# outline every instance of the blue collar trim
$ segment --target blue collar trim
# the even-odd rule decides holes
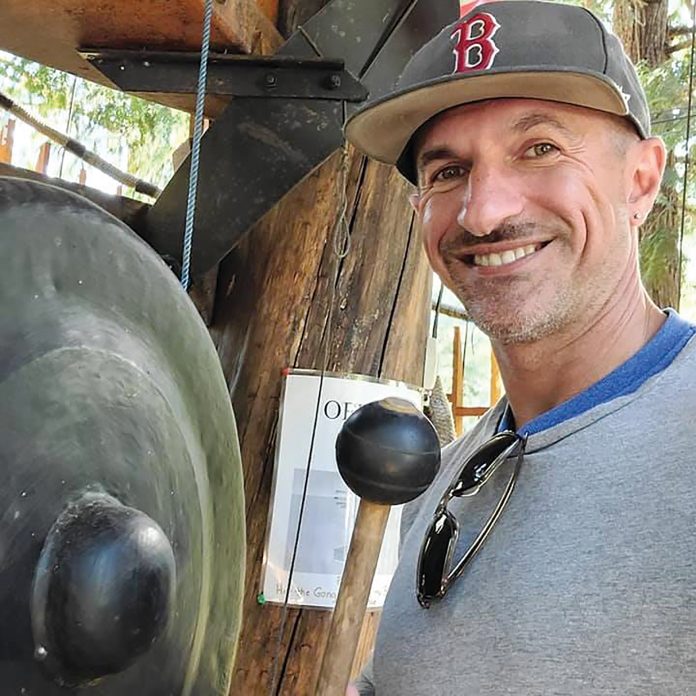
[[[531,435],[550,428],[579,415],[601,404],[636,391],[650,378],[670,365],[696,331],[696,327],[682,318],[672,309],[666,309],[667,319],[652,339],[634,355],[606,376],[579,394],[538,416],[524,426],[519,434]],[[507,429],[510,425],[509,409],[507,408],[499,426],[499,431]]]

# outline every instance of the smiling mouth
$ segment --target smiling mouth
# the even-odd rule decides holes
[[[463,258],[468,265],[486,267],[492,266],[496,267],[506,265],[531,255],[548,245],[549,241],[544,243],[529,244],[506,250],[501,252],[484,254],[467,255]]]

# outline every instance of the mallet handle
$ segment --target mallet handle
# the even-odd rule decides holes
[[[361,500],[358,511],[336,605],[333,614],[329,636],[321,667],[316,696],[344,696],[348,684],[357,646],[391,506]]]

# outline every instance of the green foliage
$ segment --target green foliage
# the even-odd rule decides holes
[[[70,135],[110,161],[118,162],[123,151],[127,153],[127,168],[130,173],[159,185],[163,186],[172,174],[171,153],[188,136],[188,115],[72,76],[9,54],[1,54],[0,59],[0,89],[33,114],[39,116],[60,130],[65,129],[57,125],[66,123],[73,87],[75,92],[70,125]]]
[[[654,134],[661,137],[670,153],[664,175],[662,187],[649,221],[650,233],[642,238],[640,254],[641,272],[645,283],[659,299],[660,290],[672,286],[674,295],[678,294],[678,283],[669,276],[680,275],[678,264],[681,229],[681,209],[684,185],[686,186],[687,200],[693,203],[696,198],[696,168],[693,163],[696,129],[691,128],[690,158],[691,164],[687,171],[685,166],[687,113],[690,58],[686,51],[681,51],[663,64],[653,69],[642,63],[638,67],[639,75],[646,92],[652,117]],[[693,290],[684,280],[683,267],[689,260],[687,254],[682,253],[682,297]],[[685,236],[693,234],[694,230],[691,217],[687,217],[683,232]]]
[[[670,270],[666,260],[675,258],[678,254],[678,237],[675,229],[658,223],[650,235],[646,235],[641,242],[640,253],[641,274],[646,287],[658,288],[667,282],[666,271]]]
[[[637,66],[640,79],[645,89],[652,117],[654,133],[662,137],[669,150],[683,146],[685,136],[688,79],[690,64],[689,57],[685,52],[681,52],[671,60],[653,69],[642,63]]]

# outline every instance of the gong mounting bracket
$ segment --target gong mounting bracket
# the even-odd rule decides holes
[[[344,60],[318,57],[301,58],[285,55],[263,56],[213,52],[209,55],[206,93],[217,96],[259,98],[302,99],[361,102],[367,99],[368,90],[345,66]],[[121,90],[131,92],[196,94],[201,53],[173,51],[82,49],[81,55]]]
[[[215,266],[278,201],[344,144],[343,123],[369,97],[375,100],[390,91],[409,58],[430,38],[459,15],[459,0],[332,0],[300,26],[271,57],[211,54],[205,94],[230,97],[204,134],[200,146],[199,174],[206,184],[198,190],[191,272],[194,279]],[[82,54],[117,86],[129,92],[151,93],[164,92],[195,94],[201,53],[83,49]],[[191,156],[180,165],[153,205],[133,225],[133,229],[162,256],[180,262],[183,245]]]

